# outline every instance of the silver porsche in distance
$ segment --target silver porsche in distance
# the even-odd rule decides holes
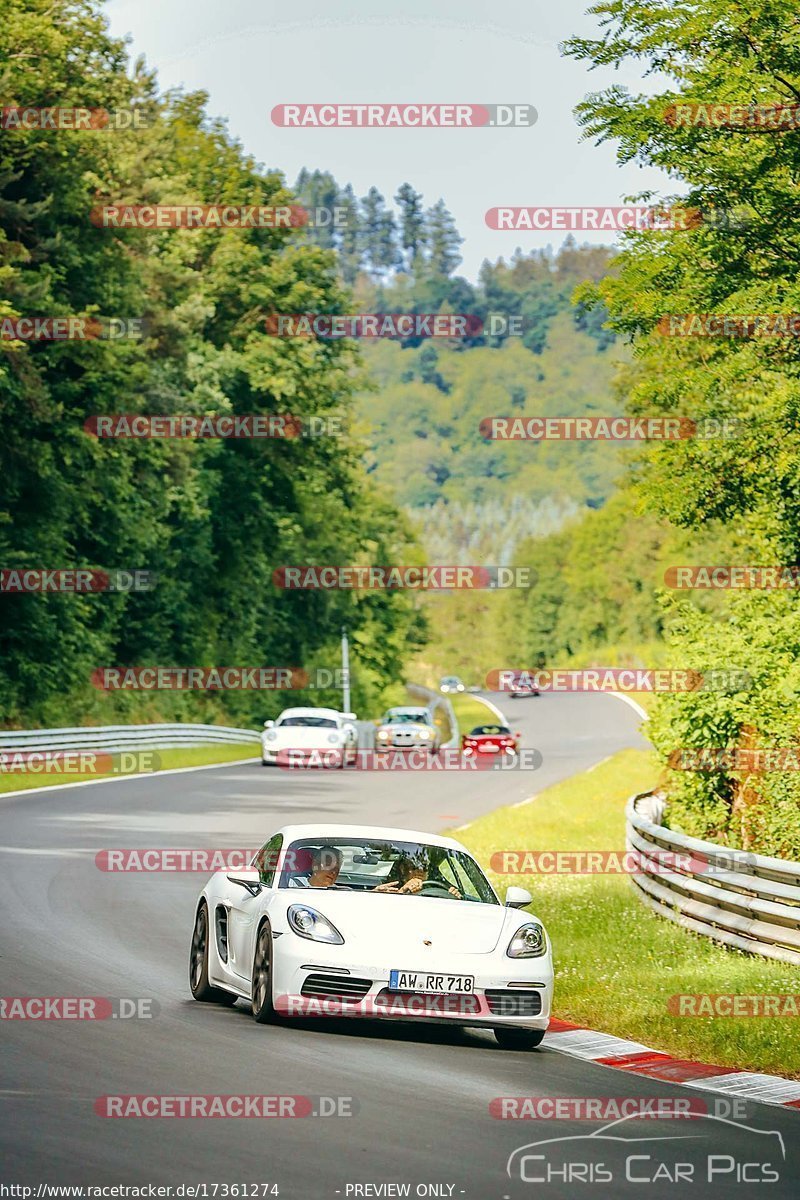
[[[376,732],[375,745],[377,751],[387,751],[391,749],[427,749],[431,755],[438,753],[441,743],[441,736],[430,709],[418,706],[401,706],[390,708],[383,717]]]

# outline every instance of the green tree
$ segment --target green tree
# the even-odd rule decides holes
[[[443,199],[439,199],[425,214],[425,222],[427,233],[427,269],[432,274],[449,278],[461,261],[459,249],[464,239],[459,235],[454,218],[447,208]]]
[[[418,260],[424,253],[427,237],[422,194],[417,192],[409,183],[403,183],[399,188],[394,198],[400,211],[399,227],[400,235],[400,242],[404,255],[404,265],[406,270],[413,274]]]
[[[365,262],[370,273],[374,278],[380,278],[397,267],[401,261],[398,248],[396,223],[393,213],[386,207],[385,200],[377,188],[371,187],[361,201],[362,223],[362,232]]]
[[[0,263],[3,315],[92,314],[146,318],[146,336],[139,341],[4,342],[0,357],[0,561],[6,567],[143,567],[155,572],[159,585],[150,592],[110,595],[0,595],[0,692],[5,722],[67,724],[77,720],[167,716],[255,721],[288,698],[251,692],[205,694],[101,694],[89,683],[92,667],[111,665],[336,665],[341,624],[347,624],[354,647],[354,702],[369,705],[402,670],[407,648],[424,637],[424,624],[408,595],[284,592],[273,584],[274,568],[293,562],[392,562],[416,552],[408,526],[363,471],[363,447],[350,430],[354,391],[360,378],[354,343],[277,338],[268,332],[264,318],[273,312],[345,311],[349,300],[336,276],[334,254],[285,229],[101,229],[88,219],[93,206],[106,202],[284,205],[296,199],[277,172],[264,172],[230,136],[224,123],[207,116],[204,94],[159,96],[146,72],[129,72],[124,44],[110,38],[95,0],[10,0],[0,32],[0,51],[8,64],[1,103],[38,104],[45,95],[65,105],[116,108],[136,102],[150,118],[149,128],[120,133],[19,130],[0,140]],[[97,440],[84,431],[85,420],[99,413],[268,413],[289,411],[303,422],[336,420],[340,435],[269,440]],[[331,179],[318,172],[303,184],[329,195]]]
[[[651,445],[641,461],[639,489],[651,511],[696,531],[709,521],[721,521],[746,534],[745,561],[796,563],[800,555],[800,421],[800,342],[791,336],[665,337],[664,322],[693,313],[767,318],[800,310],[798,281],[800,145],[795,132],[748,128],[708,119],[716,105],[772,108],[800,101],[800,16],[774,0],[753,0],[744,7],[727,0],[687,0],[683,3],[606,0],[592,9],[603,25],[602,37],[569,41],[567,52],[591,64],[624,68],[633,60],[658,76],[649,94],[632,94],[619,84],[587,98],[577,111],[588,136],[617,141],[619,159],[662,168],[683,185],[681,202],[703,219],[675,229],[630,233],[614,272],[579,293],[584,303],[604,302],[612,328],[634,340],[635,362],[621,382],[634,414],[684,414],[711,431],[727,420],[734,436],[701,436]],[[755,729],[764,744],[783,744],[787,728],[786,667],[795,639],[797,598],[768,592],[730,599],[724,614],[682,616],[673,648],[703,671],[722,665],[756,668],[754,688],[729,705],[725,722],[715,720],[714,698],[698,691],[663,702],[659,741],[665,760],[690,729],[704,745],[735,744]],[[750,838],[756,847],[795,855],[800,850],[799,787],[791,778],[765,775],[745,781],[734,772],[693,777],[678,783],[680,820],[693,808],[695,832],[704,826],[719,837]],[[750,814],[745,835],[736,811],[745,791]],[[678,118],[676,106],[706,115],[705,120]],[[799,701],[796,692],[789,705],[796,728]],[[767,653],[767,636],[778,649]]]

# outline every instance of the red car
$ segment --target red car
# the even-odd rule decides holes
[[[496,724],[488,724],[475,727],[470,733],[462,736],[462,752],[466,755],[477,755],[516,754],[519,749],[520,732],[512,733],[507,726]]]

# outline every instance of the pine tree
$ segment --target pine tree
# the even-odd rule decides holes
[[[394,198],[400,210],[400,242],[404,256],[404,265],[406,270],[413,274],[417,261],[424,252],[427,239],[425,217],[422,201],[423,197],[408,183],[402,183]]]
[[[401,261],[397,243],[397,227],[393,213],[385,207],[385,199],[374,185],[362,199],[364,256],[369,273],[375,278],[380,278],[400,265]]]
[[[464,240],[459,234],[453,217],[441,198],[426,212],[426,224],[428,239],[428,268],[431,273],[447,277],[451,275],[462,260],[458,249]]]

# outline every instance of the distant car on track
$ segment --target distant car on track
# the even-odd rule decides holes
[[[233,875],[218,870],[204,886],[196,904],[189,967],[190,988],[195,1000],[232,1004],[239,998],[249,1002],[255,1020],[265,1024],[275,1013],[290,1017],[347,1015],[395,1020],[425,1020],[493,1029],[500,1047],[523,1050],[540,1044],[549,1023],[553,981],[551,946],[541,921],[522,910],[532,899],[525,889],[509,887],[504,906],[476,861],[460,843],[446,837],[402,829],[320,823],[284,826],[256,853],[249,869]]]
[[[464,684],[461,679],[455,676],[447,676],[440,679],[439,691],[444,694],[452,694],[463,693],[466,689]]]
[[[386,751],[392,749],[426,749],[432,754],[438,753],[441,745],[441,736],[431,709],[417,705],[415,706],[398,706],[389,709],[379,723],[375,738],[375,747],[377,751]]]
[[[264,731],[261,736],[262,754],[262,765],[266,766],[311,758],[323,759],[326,765],[346,766],[357,759],[358,736],[354,713],[344,713],[330,708],[294,707],[284,710],[275,721],[264,721]]]
[[[534,686],[532,673],[524,672],[517,672],[512,682],[510,693],[511,698],[522,698],[530,696],[540,696],[540,691]]]
[[[485,755],[516,754],[519,750],[520,733],[511,731],[508,726],[497,724],[485,724],[474,727],[469,734],[462,735],[462,752],[466,755]]]

